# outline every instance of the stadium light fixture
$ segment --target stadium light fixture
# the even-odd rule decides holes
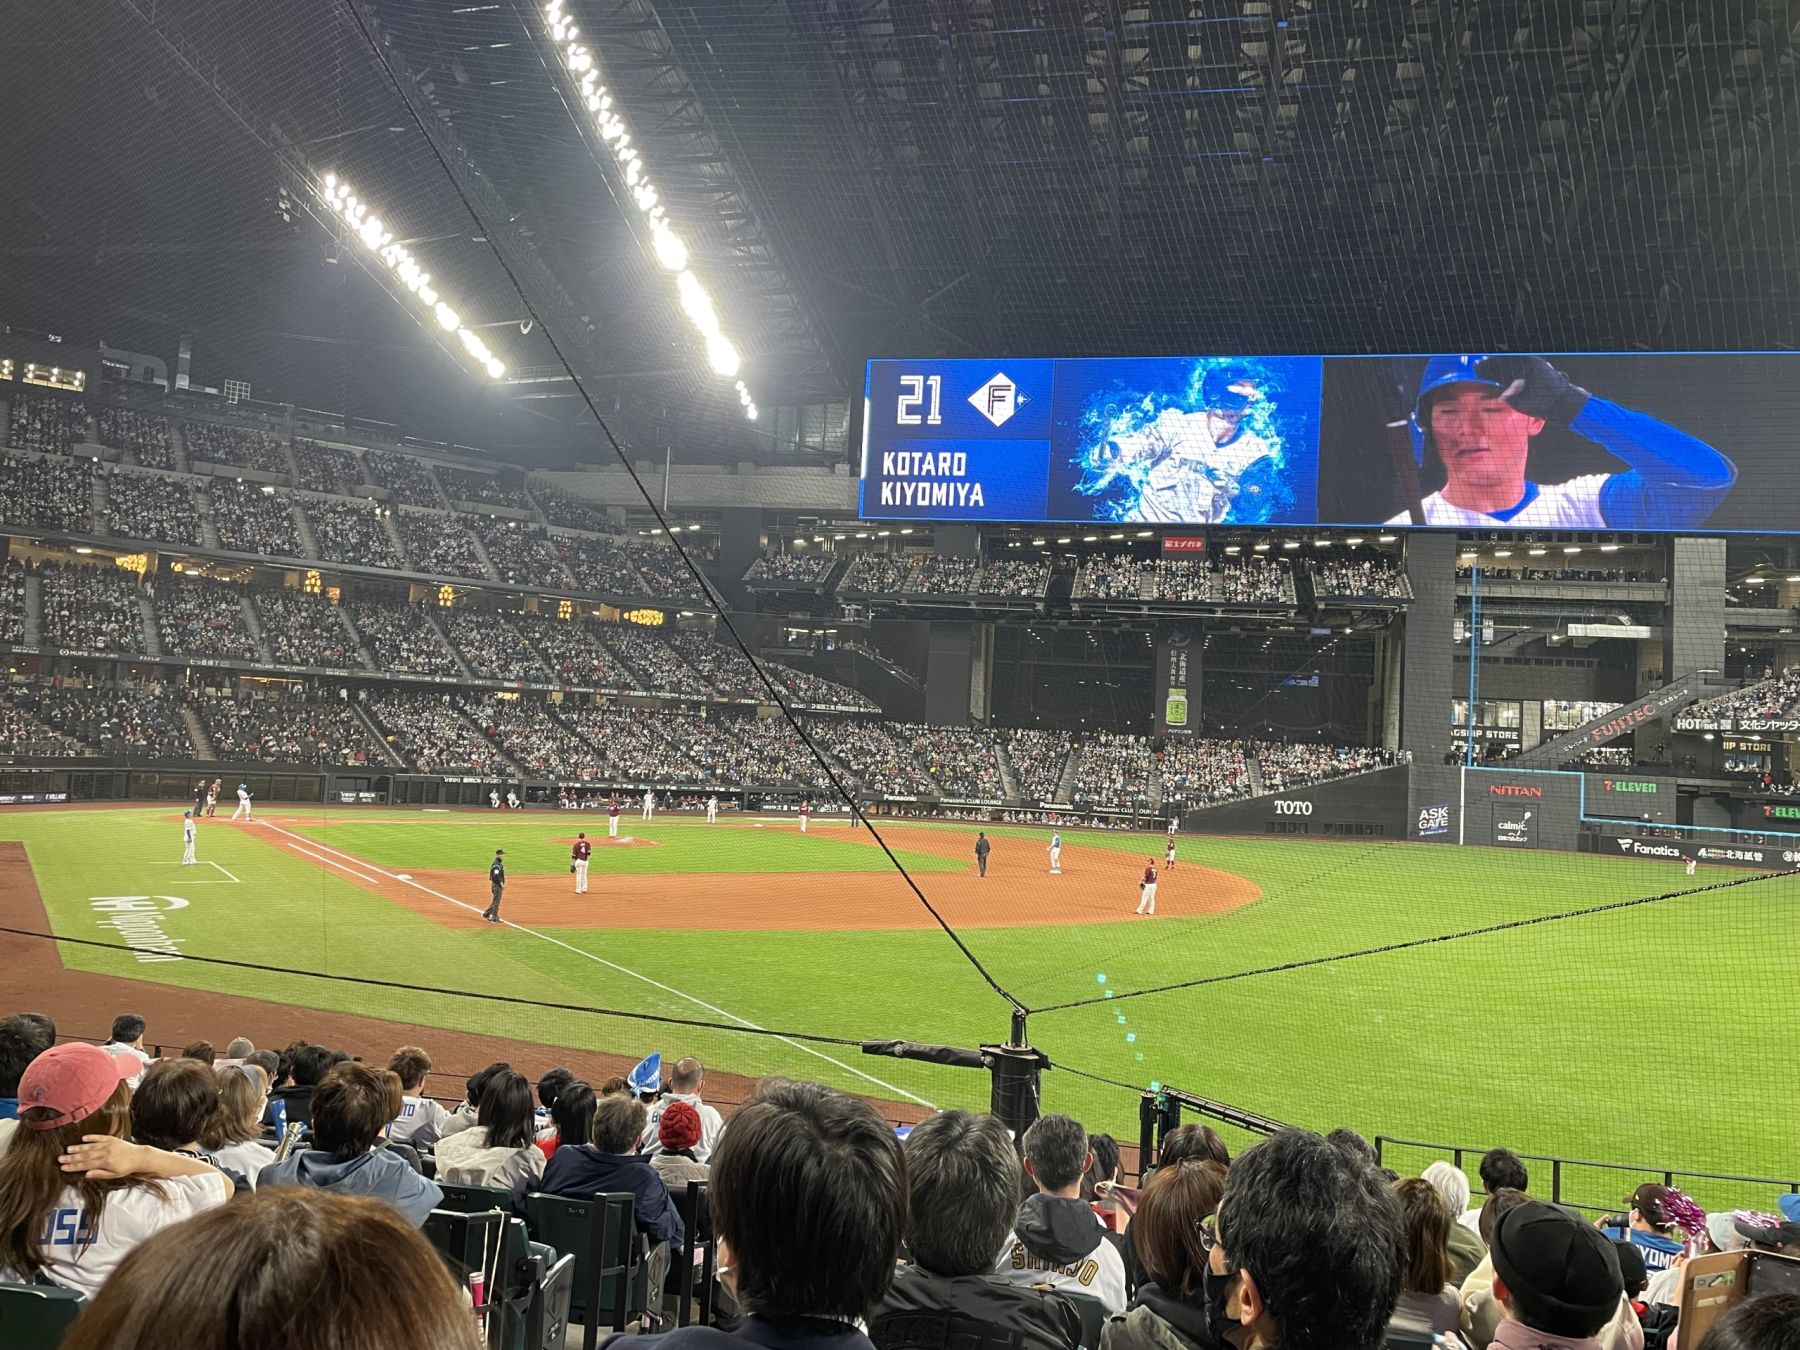
[[[464,325],[458,312],[437,291],[428,272],[423,271],[414,255],[384,226],[379,216],[334,172],[328,172],[314,186],[315,193],[348,228],[348,232],[364,250],[380,260],[393,279],[418,300],[421,307],[433,317],[442,331],[457,337],[470,358],[492,379],[502,379],[507,369],[476,332]]]
[[[737,378],[742,362],[736,347],[723,332],[709,295],[689,267],[690,251],[673,227],[644,160],[602,77],[594,49],[579,40],[580,31],[569,14],[568,0],[547,0],[542,11],[547,35],[557,52],[561,64],[577,88],[577,99],[612,158],[614,166],[649,235],[652,255],[663,270],[676,275],[678,303],[704,344],[708,366],[718,376],[735,380],[735,390],[745,417],[753,422],[758,416],[757,406],[744,381]]]
[[[1363,537],[1357,536],[1344,539],[1344,543],[1348,546],[1357,546],[1364,543]]]
[[[1615,544],[1606,544],[1600,546],[1600,551],[1604,553],[1612,553],[1619,551],[1619,545]]]
[[[1136,537],[1141,539],[1152,537],[1154,531],[1148,530],[1138,531]]]
[[[1296,540],[1285,541],[1282,548],[1286,551],[1298,550],[1301,546],[1300,542]]]
[[[1581,546],[1576,545],[1564,546],[1563,552],[1566,554],[1578,554],[1582,552]]]
[[[1510,558],[1513,555],[1511,550],[1496,550],[1494,555],[1496,559]]]
[[[1540,557],[1545,555],[1547,551],[1545,548],[1539,547],[1537,548],[1532,548],[1528,550],[1528,556],[1535,557]]]
[[[1385,534],[1378,537],[1378,542],[1383,543],[1392,543],[1397,540],[1397,536],[1392,534]]]
[[[1258,553],[1264,553],[1270,551],[1271,545],[1266,541],[1257,543],[1254,547],[1254,551]]]
[[[1065,545],[1072,542],[1072,538],[1065,536],[1057,539],[1056,543],[1060,545]]]

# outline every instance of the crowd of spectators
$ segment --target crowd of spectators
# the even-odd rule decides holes
[[[628,625],[609,625],[604,630],[604,641],[635,674],[637,686],[651,692],[697,698],[710,698],[713,694],[712,686],[681,655],[666,638]]]
[[[23,455],[0,456],[0,523],[85,533],[91,530],[94,465],[89,459],[45,458]]]
[[[1226,604],[1277,605],[1295,603],[1295,593],[1291,568],[1285,559],[1269,559],[1258,556],[1245,559],[1229,561],[1213,576],[1213,597],[1216,602]]]
[[[1051,564],[1047,561],[1001,560],[983,562],[978,559],[956,558],[929,555],[916,561],[904,584],[905,591],[925,594],[1018,597],[1042,596],[1048,581]]]
[[[1074,805],[1113,810],[1138,810],[1155,807],[1151,786],[1155,780],[1155,766],[1149,737],[1115,733],[1099,733],[1081,746],[1070,798]]]
[[[562,567],[559,548],[542,526],[514,520],[483,516],[462,516],[463,521],[480,541],[496,573],[505,584],[559,589],[569,584],[570,579]]]
[[[1080,564],[1072,595],[1076,599],[1117,600],[1138,600],[1143,598],[1143,582],[1146,562],[1129,555],[1109,555],[1090,558]]]
[[[348,612],[378,670],[409,674],[454,676],[462,673],[457,659],[429,618],[419,609],[401,604],[385,604],[363,601],[349,604]]]
[[[1498,567],[1483,565],[1480,570],[1483,579],[1620,583],[1658,582],[1664,579],[1652,569],[1612,568],[1547,567],[1538,566]],[[1475,569],[1473,564],[1459,563],[1455,570],[1456,579],[1467,580],[1472,577]]]
[[[824,751],[841,763],[863,791],[871,795],[938,796],[937,786],[926,773],[904,738],[887,725],[873,721],[813,716],[804,722],[809,734]]]
[[[326,561],[353,563],[400,570],[405,568],[404,556],[388,527],[384,514],[385,509],[371,500],[314,497],[299,499],[311,525],[320,558]]]
[[[430,470],[424,462],[411,456],[373,448],[364,451],[364,468],[375,482],[387,488],[397,504],[435,508],[443,505]]]
[[[603,594],[618,595],[641,595],[646,593],[646,586],[631,562],[625,539],[615,535],[597,537],[564,535],[552,538],[558,557],[578,588]]]
[[[1134,601],[1194,604],[1289,604],[1295,600],[1291,570],[1286,561],[1261,558],[1227,559],[1215,572],[1203,558],[1177,557],[1143,560],[1126,555],[1091,558],[1081,564],[1072,596],[1077,599]]]
[[[499,506],[530,512],[532,508],[532,502],[521,484],[508,482],[498,474],[475,472],[440,464],[436,466],[437,477],[445,495],[453,502]]]
[[[1203,559],[1176,557],[1155,559],[1149,575],[1149,599],[1166,603],[1205,603],[1214,597],[1212,576]]]
[[[0,559],[0,641],[16,645],[25,639],[27,612],[27,569],[15,559]]]
[[[1254,750],[1265,789],[1270,792],[1278,792],[1302,785],[1319,782],[1391,766],[1402,760],[1395,752],[1367,747],[1340,746],[1314,743],[1283,744],[1257,741]]]
[[[1621,769],[1634,767],[1635,755],[1631,744],[1590,746],[1570,762],[1588,767],[1604,769]],[[1726,763],[1726,771],[1731,772],[1731,765]]]
[[[546,520],[552,525],[604,534],[614,533],[614,527],[608,518],[605,509],[566,492],[541,478],[528,481],[527,488]]]
[[[1005,787],[999,764],[995,732],[984,728],[963,728],[900,723],[893,725],[892,731],[909,742],[914,754],[938,789],[938,795],[966,800],[999,802],[1005,798]]]
[[[1254,787],[1249,772],[1244,745],[1238,741],[1169,737],[1155,757],[1155,766],[1162,807],[1176,802],[1191,807],[1231,800],[1250,795]]]
[[[95,753],[76,740],[49,727],[9,700],[9,695],[0,694],[0,759],[16,757],[29,758],[74,758]]]
[[[130,462],[149,468],[171,470],[177,467],[170,426],[166,417],[111,405],[102,407],[97,418],[100,444],[123,451]]]
[[[387,734],[388,743],[410,766],[427,773],[495,774],[507,771],[507,760],[456,705],[449,694],[423,690],[384,690],[368,694],[362,704]]]
[[[1011,763],[1018,791],[1024,800],[1047,802],[1055,800],[1074,740],[1068,732],[1037,729],[1015,729],[1004,733],[1004,750]]]
[[[1728,694],[1694,703],[1682,715],[1689,718],[1723,720],[1741,718],[1780,718],[1790,716],[1800,702],[1800,668],[1795,668],[1777,677],[1767,678]]]
[[[442,612],[443,621],[451,641],[472,671],[479,677],[510,682],[550,683],[552,675],[537,652],[514,625],[510,618],[491,611],[458,608]]]
[[[364,480],[363,471],[355,453],[348,449],[297,438],[292,445],[292,454],[298,474],[298,486],[309,491],[344,495]]]
[[[914,565],[913,560],[905,555],[895,554],[866,554],[854,560],[840,586],[840,591],[880,596],[897,594],[909,589],[907,583]]]
[[[196,548],[204,544],[204,532],[192,484],[182,479],[115,469],[106,474],[105,520],[108,534],[129,540],[162,541]]]
[[[169,572],[146,584],[145,591],[152,596],[163,655],[172,657],[256,661],[259,656],[254,638],[246,625],[242,604],[244,588],[231,584]]]
[[[810,588],[824,582],[836,560],[835,555],[815,551],[811,553],[793,553],[769,552],[759,557],[750,565],[743,578],[746,585],[774,588],[790,587]]]
[[[466,518],[451,514],[404,510],[395,513],[392,518],[409,556],[412,568],[431,575],[477,579],[486,578],[475,543],[459,521]]]
[[[233,479],[214,478],[210,486],[211,517],[222,547],[234,552],[296,558],[304,556],[289,494],[283,490]]]
[[[766,687],[748,657],[734,643],[714,641],[705,635],[694,633],[680,633],[669,639],[675,653],[706,681],[719,696],[729,699],[763,700],[767,697]]]
[[[710,601],[709,589],[704,581],[696,578],[673,546],[660,540],[647,540],[640,543],[631,550],[631,560],[642,578],[646,593],[675,602],[704,604]],[[697,566],[702,562],[690,545],[689,553]]]
[[[132,656],[146,651],[144,628],[136,574],[121,568],[47,565],[41,571],[42,636],[45,644],[65,650],[79,650]]]
[[[286,449],[281,438],[266,431],[208,422],[187,421],[182,425],[189,463],[203,462],[236,467],[286,478],[291,472]]]
[[[64,683],[18,686],[10,696],[37,721],[107,757],[125,759],[192,759],[195,751],[176,697],[159,689],[143,688],[88,687]]]
[[[380,765],[386,760],[370,728],[350,703],[341,698],[285,697],[254,697],[240,694],[207,696],[196,699],[192,706],[205,730],[215,756],[226,762],[250,761],[347,766]]]
[[[801,790],[819,793],[830,791],[829,775],[784,716],[760,717],[749,713],[721,718],[721,724],[728,729],[728,750],[717,762],[721,778],[729,782],[748,784],[790,784]]]
[[[323,595],[311,595],[286,587],[258,589],[254,594],[260,625],[274,660],[280,664],[340,669],[360,669],[363,663],[336,606]]]
[[[519,770],[529,777],[569,780],[594,778],[600,771],[603,758],[594,745],[555,718],[545,704],[531,700],[491,696],[467,696],[461,701],[464,712]]]
[[[11,396],[7,444],[11,448],[49,453],[66,454],[87,436],[89,413],[85,403],[72,398],[20,389]]]
[[[766,661],[765,665],[771,677],[783,692],[788,702],[801,707],[879,711],[879,705],[855,689],[813,673],[792,668],[778,662]]]
[[[564,706],[558,715],[582,740],[592,757],[593,776],[625,784],[702,784],[711,781],[706,761],[719,758],[717,726],[698,711],[688,711]]]
[[[599,642],[588,625],[580,621],[555,619],[539,614],[518,614],[508,620],[535,648],[553,683],[575,687],[630,691],[637,687],[632,674],[611,651]]]
[[[1384,557],[1374,558],[1317,561],[1312,566],[1312,586],[1315,596],[1387,599],[1408,599],[1411,594],[1409,583],[1395,560]]]

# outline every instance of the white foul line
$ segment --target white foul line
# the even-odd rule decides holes
[[[752,1030],[768,1031],[758,1024],[641,973],[540,931],[502,919],[503,924],[643,982],[664,992]],[[471,913],[482,913],[476,906],[461,901],[407,877],[386,871],[374,864],[264,820],[258,823],[292,840],[300,841],[354,862],[384,878],[402,883]],[[811,1046],[776,1034],[775,1039],[828,1062],[853,1075],[932,1110],[938,1109],[925,1099],[873,1076]]]
[[[342,871],[372,886],[379,885],[378,879],[303,846],[289,842],[286,847],[293,852],[311,858],[325,865]]]

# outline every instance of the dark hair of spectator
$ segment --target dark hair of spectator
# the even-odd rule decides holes
[[[1792,1293],[1770,1293],[1739,1301],[1714,1322],[1695,1350],[1800,1350],[1800,1295]]]
[[[468,1308],[441,1259],[424,1237],[381,1200],[343,1196],[311,1188],[279,1187],[247,1196],[149,1238],[127,1254],[63,1342],[64,1350],[163,1350],[177,1326],[182,1350],[233,1350],[240,1346],[282,1346],[286,1350],[393,1350],[424,1345],[445,1350],[476,1350],[479,1344]],[[295,1316],[295,1291],[304,1291],[305,1315]]]
[[[1508,1149],[1496,1148],[1485,1154],[1479,1165],[1479,1177],[1485,1191],[1491,1194],[1502,1189],[1514,1189],[1520,1191],[1528,1191],[1528,1171],[1517,1155]]]
[[[81,1121],[48,1128],[32,1128],[32,1121],[53,1119],[57,1113],[46,1108],[28,1107],[20,1112],[20,1125],[0,1159],[0,1267],[8,1271],[12,1279],[30,1282],[44,1265],[37,1245],[48,1219],[66,1189],[75,1191],[90,1223],[99,1224],[109,1192],[135,1185],[150,1185],[160,1191],[160,1183],[139,1178],[99,1181],[61,1171],[58,1158],[86,1135],[131,1136],[130,1086],[121,1080],[104,1105]]]
[[[510,1064],[499,1060],[478,1071],[466,1080],[466,1095],[468,1103],[472,1106],[477,1106],[488,1081],[497,1073],[510,1070]]]
[[[1197,1122],[1180,1125],[1164,1136],[1158,1151],[1158,1167],[1190,1159],[1215,1162],[1228,1167],[1231,1161],[1229,1150],[1221,1136],[1210,1126]]]
[[[170,1151],[191,1146],[206,1133],[218,1108],[217,1076],[211,1066],[190,1058],[159,1061],[147,1069],[131,1101],[135,1142]]]
[[[1190,1159],[1157,1169],[1145,1187],[1130,1225],[1131,1244],[1151,1281],[1166,1294],[1183,1300],[1199,1296],[1209,1257],[1202,1240],[1202,1223],[1216,1211],[1226,1186],[1227,1169],[1217,1161]]]
[[[1023,1154],[1039,1186],[1046,1191],[1061,1190],[1073,1185],[1082,1177],[1087,1165],[1088,1135],[1081,1123],[1064,1114],[1043,1115],[1028,1128],[1023,1137]]]
[[[288,1068],[295,1086],[316,1086],[322,1083],[325,1076],[334,1065],[333,1052],[321,1046],[308,1044],[298,1047],[293,1054]]]
[[[615,1075],[606,1079],[598,1086],[597,1095],[601,1097],[632,1094],[632,1087],[629,1080],[621,1076]]]
[[[647,1108],[634,1097],[614,1094],[598,1099],[592,1122],[590,1136],[593,1146],[601,1152],[611,1154],[627,1154],[633,1152],[644,1129],[647,1118]]]
[[[280,1058],[278,1052],[264,1049],[252,1052],[245,1060],[246,1064],[255,1065],[263,1069],[268,1078],[268,1086],[271,1088],[276,1085],[276,1076],[279,1070]]]
[[[199,1040],[185,1046],[179,1058],[203,1062],[210,1067],[216,1057],[214,1046],[209,1041]]]
[[[1478,1217],[1478,1232],[1484,1244],[1491,1244],[1492,1227],[1499,1217],[1509,1210],[1527,1202],[1530,1197],[1522,1190],[1508,1187],[1492,1192],[1484,1203]]]
[[[0,1097],[16,1098],[20,1078],[31,1062],[54,1043],[54,1033],[46,1033],[41,1022],[28,1015],[15,1015],[0,1021]]]
[[[536,1089],[539,1104],[547,1109],[553,1105],[559,1093],[575,1076],[571,1070],[563,1067],[555,1067],[546,1072],[538,1081]]]
[[[1017,1218],[1021,1192],[1021,1169],[1009,1131],[997,1117],[954,1109],[939,1111],[914,1127],[904,1145],[909,1197],[909,1215],[906,1244],[914,1263],[933,1274],[950,1277],[989,1273]]]
[[[268,1077],[261,1067],[247,1062],[243,1065],[231,1065],[217,1071],[218,1109],[210,1118],[206,1130],[199,1136],[203,1149],[213,1151],[235,1144],[259,1140],[262,1134],[261,1115],[266,1100]]]
[[[534,1111],[530,1085],[523,1074],[509,1070],[491,1076],[483,1091],[477,1114],[477,1125],[486,1130],[488,1147],[524,1148],[533,1142],[535,1131]]]
[[[114,1018],[111,1029],[110,1038],[112,1043],[127,1044],[135,1041],[144,1034],[147,1024],[144,1018],[135,1014],[122,1014]]]
[[[1377,1152],[1373,1145],[1357,1131],[1348,1127],[1337,1127],[1326,1136],[1327,1142],[1361,1157],[1371,1165],[1380,1166]]]
[[[1082,1198],[1091,1202],[1097,1198],[1096,1182],[1115,1182],[1120,1176],[1121,1159],[1119,1146],[1112,1136],[1102,1133],[1087,1136],[1091,1162],[1082,1180]]]
[[[1284,1128],[1247,1151],[1233,1163],[1218,1218],[1219,1237],[1230,1261],[1251,1276],[1275,1325],[1280,1350],[1373,1350],[1381,1344],[1398,1297],[1405,1256],[1405,1235],[1400,1206],[1388,1183],[1365,1155],[1304,1131]]]
[[[575,1079],[562,1088],[550,1109],[550,1118],[557,1131],[558,1143],[580,1144],[591,1137],[597,1099],[591,1086],[580,1079]]]
[[[312,1103],[313,1148],[330,1154],[333,1161],[346,1162],[367,1153],[400,1110],[398,1078],[389,1071],[351,1062],[331,1068],[317,1086]]]
[[[710,1195],[715,1229],[729,1246],[736,1273],[736,1294],[745,1312],[752,1316],[865,1318],[890,1289],[907,1216],[906,1166],[895,1132],[861,1099],[815,1084],[766,1079],[733,1117],[712,1158]]]
[[[417,1093],[424,1083],[425,1076],[430,1070],[432,1062],[428,1054],[423,1048],[415,1046],[404,1046],[397,1049],[390,1058],[389,1069],[397,1075],[406,1093]]]
[[[1407,1241],[1407,1262],[1402,1283],[1403,1291],[1429,1295],[1438,1294],[1452,1279],[1452,1265],[1448,1250],[1451,1216],[1441,1197],[1432,1185],[1419,1178],[1407,1178],[1394,1183],[1394,1192],[1401,1205]]]

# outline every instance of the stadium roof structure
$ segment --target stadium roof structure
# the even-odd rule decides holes
[[[1366,4],[1270,0],[567,0],[763,408],[855,401],[869,356],[1794,346],[1800,301],[1795,159],[1800,147],[1800,17],[1774,0],[1395,0]],[[16,6],[0,48],[0,319],[165,352],[175,331],[195,333],[198,363],[280,398],[397,421],[447,439],[550,452],[596,441],[541,327],[519,328],[535,312],[602,412],[633,448],[720,461],[756,458],[782,439],[745,421],[732,380],[715,374],[532,0],[98,0],[87,6]],[[347,266],[356,248],[312,188],[327,170],[354,181],[508,366],[505,382],[484,381],[389,287]]]

